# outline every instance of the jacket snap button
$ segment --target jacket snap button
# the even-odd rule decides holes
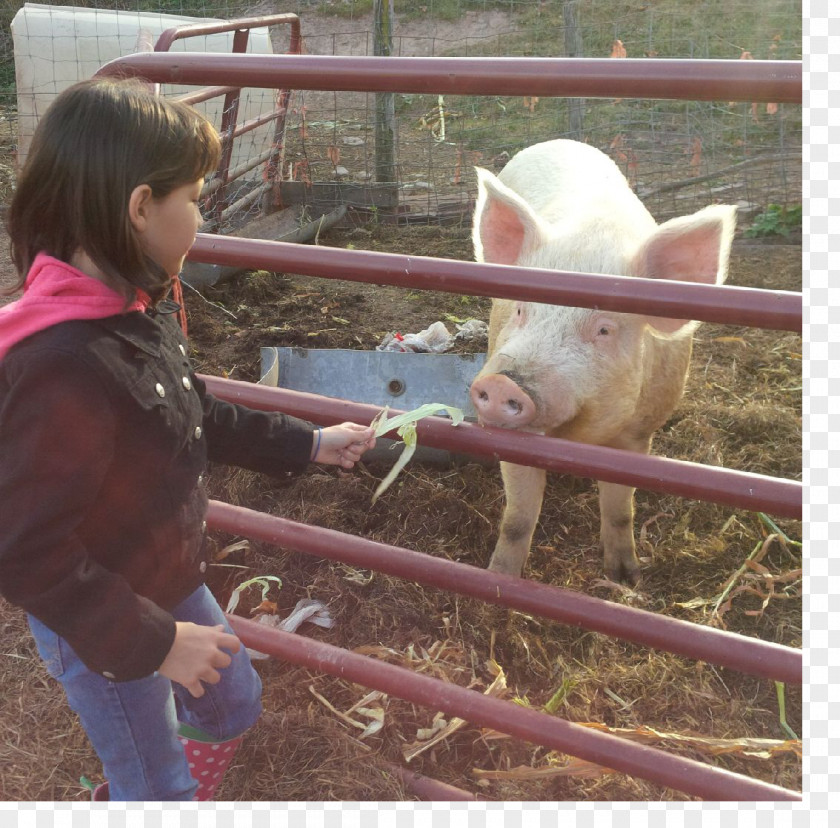
[[[191,388],[191,383],[188,377],[184,376],[182,379],[182,384],[185,390],[190,390]]]
[[[113,673],[106,671],[102,673],[103,677],[104,677],[109,680],[114,680],[115,677]]]
[[[194,432],[194,436],[196,440],[200,439],[202,434],[202,430],[200,426],[199,426],[195,428]]]
[[[155,386],[155,390],[159,397],[163,398],[164,396],[165,398],[165,390],[162,384],[158,383]]]
[[[199,570],[202,574],[206,571],[207,567],[207,563],[204,561],[202,561],[199,566]]]
[[[183,345],[179,343],[178,347],[181,354],[185,356],[186,355],[186,351]]]

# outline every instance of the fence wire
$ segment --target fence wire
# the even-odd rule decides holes
[[[392,181],[383,181],[377,169],[376,128],[377,99],[373,93],[293,92],[286,129],[283,178],[303,186],[287,191],[313,214],[320,214],[339,198],[374,217],[396,209],[404,221],[467,222],[475,190],[474,165],[498,171],[516,151],[539,141],[564,137],[587,141],[612,156],[658,220],[687,213],[713,202],[736,203],[746,224],[770,205],[792,206],[801,203],[801,107],[788,104],[458,96],[394,94],[395,152]],[[403,56],[555,56],[635,58],[801,59],[801,3],[790,0],[726,0],[626,2],[619,0],[427,0],[423,4],[396,0],[392,54]],[[56,6],[228,19],[282,12],[300,14],[305,53],[327,55],[371,55],[375,53],[373,0],[299,0],[253,4],[183,0],[150,2],[73,0]],[[57,26],[51,48],[40,42],[28,56],[26,42],[12,42],[8,24],[20,5],[5,7],[0,49],[0,198],[13,187],[16,150],[26,151],[21,137],[28,127],[16,93],[15,72],[28,59],[61,74],[60,60],[79,60],[83,77],[112,53],[114,44],[83,46],[78,32]],[[237,158],[241,162],[264,151],[265,133],[243,137]],[[232,203],[259,185],[260,167],[231,188],[227,198]],[[268,91],[246,92],[246,109],[265,110],[272,105]],[[288,27],[270,29],[271,49],[278,54],[288,50]],[[226,231],[257,215],[262,201],[255,198],[241,218]],[[44,105],[55,91],[41,87]],[[74,48],[61,50],[63,38]]]

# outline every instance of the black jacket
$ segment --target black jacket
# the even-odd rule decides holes
[[[312,445],[312,424],[280,414],[255,411],[211,397],[190,367],[186,343],[174,315],[175,303],[163,302],[157,310],[110,317],[102,320],[63,322],[31,336],[14,346],[0,363],[0,593],[65,638],[89,668],[117,681],[140,678],[158,669],[174,641],[175,623],[169,611],[202,583],[207,564],[204,538],[207,498],[203,483],[208,460],[278,476],[300,472],[307,465]]]

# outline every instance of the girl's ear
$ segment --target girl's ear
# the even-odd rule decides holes
[[[152,200],[152,190],[148,184],[141,184],[134,188],[129,199],[129,218],[136,232],[142,233],[146,228],[148,216],[148,207]]]

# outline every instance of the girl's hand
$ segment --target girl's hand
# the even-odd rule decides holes
[[[231,663],[231,657],[223,648],[235,653],[239,651],[241,645],[237,637],[224,631],[222,624],[211,627],[203,626],[188,622],[176,622],[176,632],[175,639],[169,652],[158,670],[160,674],[184,686],[194,698],[202,697],[205,691],[201,681],[216,685],[221,679],[218,669],[226,667]]]
[[[346,469],[352,469],[364,452],[375,446],[376,440],[373,428],[350,422],[346,422],[339,425],[318,429],[313,432],[313,444],[311,461],[340,466]]]

